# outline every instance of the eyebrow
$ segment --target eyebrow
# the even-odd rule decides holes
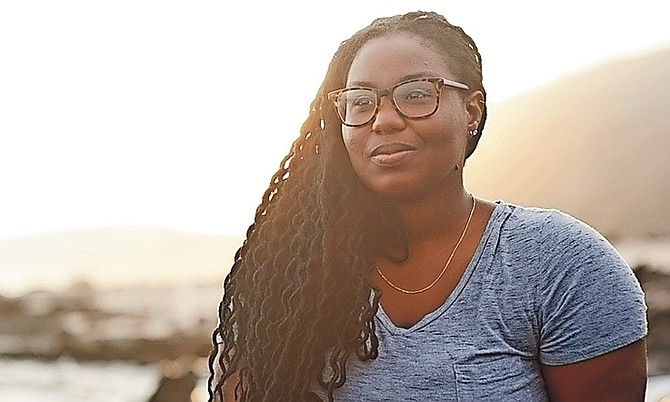
[[[409,80],[427,77],[436,77],[441,76],[427,71],[413,73],[402,76],[397,83],[403,82]],[[366,87],[370,87],[374,88],[374,86],[371,82],[367,81],[353,81],[347,84],[348,87],[357,86]]]

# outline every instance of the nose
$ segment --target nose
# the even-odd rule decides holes
[[[405,120],[393,104],[389,95],[380,98],[377,112],[372,122],[372,131],[379,133],[390,133],[401,130],[405,127]]]

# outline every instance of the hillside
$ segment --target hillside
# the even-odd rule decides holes
[[[643,55],[604,63],[559,79],[549,84],[500,104],[490,106],[489,118],[481,144],[466,167],[466,182],[469,189],[482,197],[504,200],[525,205],[556,207],[586,221],[611,238],[666,236],[670,234],[670,177],[670,48]]]

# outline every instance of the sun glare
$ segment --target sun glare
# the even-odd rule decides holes
[[[159,1],[99,3],[82,1],[4,2],[0,7],[0,48],[4,61],[0,67],[0,172],[4,197],[0,206],[0,240],[63,229],[123,225],[161,226],[202,233],[239,234],[245,230],[271,176],[296,135],[330,60],[340,41],[377,16],[409,11],[406,3],[393,1],[362,3],[345,3],[300,6],[302,12],[285,14],[285,4],[258,5],[252,15],[243,6],[212,1],[189,5]],[[435,9],[466,29],[477,41],[484,58],[485,80],[491,103],[500,102],[585,65],[670,43],[670,34],[656,2],[609,4],[606,17],[597,5],[573,2],[492,1],[478,7],[423,0],[410,8]]]

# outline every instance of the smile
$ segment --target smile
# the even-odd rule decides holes
[[[391,143],[389,144],[383,144],[373,148],[370,153],[370,157],[373,163],[382,167],[391,167],[402,163],[412,154],[417,151],[415,147],[404,143]]]

